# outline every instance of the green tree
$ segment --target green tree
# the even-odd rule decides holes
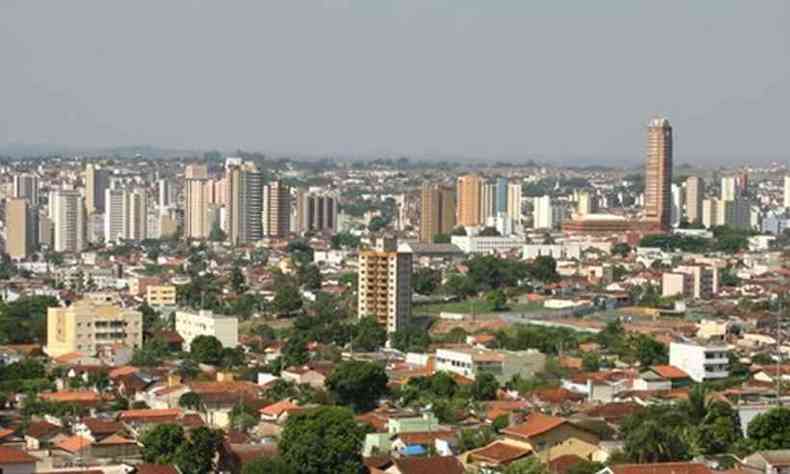
[[[326,386],[340,404],[347,405],[358,412],[374,408],[379,400],[387,391],[388,377],[383,367],[376,363],[360,361],[345,361],[338,364],[335,369],[326,380]]]
[[[178,405],[182,408],[194,410],[200,410],[203,405],[202,400],[199,394],[195,392],[187,392],[179,397]]]
[[[504,474],[549,474],[549,471],[546,465],[535,456],[531,456],[524,460],[519,460],[508,465],[502,472]]]
[[[315,291],[321,289],[322,282],[320,270],[316,264],[310,264],[300,268],[300,280],[305,289]]]
[[[552,256],[537,256],[534,260],[531,266],[530,271],[531,275],[536,279],[546,283],[550,283],[559,281],[560,277],[556,270],[556,262]]]
[[[214,430],[204,427],[199,427],[191,431],[189,438],[178,449],[175,456],[175,463],[179,468],[181,472],[199,474],[209,474],[215,472],[213,461],[222,442],[223,437],[222,432],[218,430]]]
[[[433,236],[433,240],[432,238],[434,244],[447,244],[451,243],[451,235],[447,234],[440,233]]]
[[[272,307],[275,312],[279,314],[286,315],[292,314],[302,309],[303,303],[301,294],[298,288],[290,284],[286,284],[279,287],[276,292],[272,302]]]
[[[485,227],[477,234],[480,236],[499,236],[501,235],[499,231],[494,227],[487,226],[489,227]]]
[[[287,420],[280,439],[279,448],[283,459],[289,466],[298,466],[300,474],[323,474],[327,472],[327,466],[331,466],[334,474],[359,474],[363,468],[362,460],[360,454],[365,431],[356,421],[351,410],[339,407],[321,407],[294,414]]]
[[[390,339],[392,347],[403,352],[425,352],[432,341],[428,332],[417,327],[413,326],[408,326],[394,332],[390,335]]]
[[[619,256],[624,258],[629,255],[631,251],[631,248],[629,244],[621,242],[613,245],[611,249],[611,254]]]
[[[244,464],[240,474],[298,474],[297,470],[292,467],[280,457],[275,457],[273,458],[258,458]]]
[[[607,466],[599,462],[591,461],[587,460],[583,460],[569,468],[566,474],[596,474],[602,470]]]
[[[375,318],[369,317],[364,317],[359,320],[353,328],[352,348],[356,351],[369,352],[377,350],[386,343],[386,330],[377,322]]]
[[[230,281],[231,287],[235,293],[239,294],[246,291],[246,281],[244,276],[239,266],[238,265],[234,265],[231,271],[230,276]]]
[[[213,223],[209,236],[209,240],[216,242],[226,241],[227,237],[226,233],[222,229],[218,221]]]
[[[200,363],[212,365],[217,365],[221,362],[223,354],[223,348],[221,343],[216,337],[212,336],[201,335],[194,338],[190,345],[190,353],[193,359]]]
[[[471,392],[474,399],[480,401],[495,400],[499,388],[499,384],[494,375],[490,373],[485,372],[478,375],[471,387]]]
[[[435,292],[441,283],[442,277],[441,271],[426,267],[421,267],[414,272],[412,276],[412,286],[415,292],[424,295],[429,295]]]
[[[184,429],[179,425],[171,424],[160,424],[144,432],[140,438],[140,442],[142,445],[142,455],[145,462],[159,464],[171,464],[174,462],[176,453],[179,447],[185,443]]]
[[[297,333],[290,337],[286,342],[282,350],[283,365],[286,367],[296,366],[305,364],[309,358],[309,353],[307,349],[307,344],[308,342],[304,334]]]
[[[767,450],[790,449],[790,408],[782,407],[776,407],[766,412],[756,416],[749,424],[747,429],[748,437],[752,449],[757,450]]]
[[[486,296],[486,301],[493,306],[493,311],[504,311],[507,307],[507,298],[504,292],[501,288],[499,288],[489,292]]]
[[[582,370],[589,372],[596,372],[600,370],[600,359],[598,355],[593,353],[585,353],[582,357]]]
[[[451,232],[451,236],[466,236],[467,234],[466,228],[463,226],[456,226]]]
[[[239,403],[234,406],[229,415],[230,421],[230,425],[233,429],[244,433],[259,423],[259,416],[256,410],[252,407],[243,403]]]

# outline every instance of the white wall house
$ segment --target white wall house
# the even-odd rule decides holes
[[[189,351],[191,342],[195,337],[203,335],[208,336],[214,336],[222,343],[223,347],[234,348],[238,345],[238,322],[237,318],[229,316],[215,314],[211,311],[207,310],[201,310],[197,313],[181,311],[176,312],[175,324],[175,328],[178,333],[184,340],[184,350]]]

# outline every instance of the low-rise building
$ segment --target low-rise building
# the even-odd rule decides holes
[[[539,256],[550,256],[556,260],[581,259],[582,246],[578,244],[559,244],[555,245],[535,244],[528,244],[523,246],[523,259],[530,260],[536,258]]]
[[[176,306],[176,287],[172,285],[152,285],[146,287],[146,293],[145,300],[148,305],[153,307]]]
[[[670,343],[669,358],[669,364],[685,372],[697,383],[729,377],[729,359],[730,349],[725,345],[691,341],[679,341]]]
[[[48,308],[47,321],[47,344],[44,350],[49,356],[54,358],[68,353],[79,352],[92,355],[98,353],[105,346],[121,343],[131,348],[139,348],[142,344],[142,314],[137,311],[110,304],[101,304],[84,298],[70,306]]]
[[[238,345],[238,319],[234,317],[215,314],[209,310],[201,310],[197,312],[177,311],[175,319],[175,330],[184,340],[183,347],[185,351],[189,351],[191,343],[197,336],[211,336],[215,337],[222,343],[223,347],[234,348]]]
[[[482,349],[469,347],[470,348],[436,349],[436,355],[435,370],[451,372],[474,380],[481,373],[491,373],[501,382],[510,380],[513,375],[531,376],[545,369],[546,358],[545,354],[533,349],[522,351],[502,351]]]
[[[451,236],[451,243],[459,248],[466,253],[493,253],[509,251],[521,247],[524,243],[523,237],[493,236],[481,236]]]

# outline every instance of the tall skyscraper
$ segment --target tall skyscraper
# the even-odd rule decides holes
[[[109,187],[109,175],[107,171],[93,164],[87,164],[85,172],[85,206],[88,214],[101,213],[105,213],[105,192]]]
[[[125,237],[126,229],[125,209],[126,205],[126,192],[122,189],[107,189],[105,192],[104,235],[104,241],[108,243],[117,241]]]
[[[454,190],[437,185],[432,185],[425,183],[422,188],[421,193],[420,236],[420,241],[429,243],[433,241],[434,237],[439,234],[450,234],[456,224],[456,195]]]
[[[645,181],[645,220],[657,223],[662,230],[669,230],[671,223],[671,192],[672,170],[673,144],[672,128],[668,119],[664,118],[655,118],[650,121],[648,129],[646,174]]]
[[[578,193],[577,213],[579,216],[583,216],[597,212],[597,203],[594,196],[588,191],[582,191]]]
[[[508,199],[509,183],[507,178],[501,176],[496,178],[496,193],[494,215],[498,215],[500,213],[507,213],[508,209]]]
[[[174,182],[163,178],[158,180],[157,184],[158,198],[157,204],[160,209],[164,209],[176,204],[176,188]]]
[[[533,229],[550,229],[554,228],[561,218],[559,209],[555,208],[552,204],[550,196],[544,195],[545,196],[533,198]]]
[[[54,248],[55,252],[79,252],[83,250],[85,246],[85,204],[83,196],[78,191],[68,190],[62,190],[55,193],[54,197],[53,206]]]
[[[391,333],[395,332],[406,324],[411,315],[412,287],[411,283],[412,267],[412,253],[398,252],[396,239],[382,238],[377,241],[375,247],[371,250],[361,251],[359,255],[358,278],[358,313],[360,317],[373,317]]]
[[[480,220],[481,225],[486,225],[489,218],[496,215],[495,211],[496,205],[497,185],[493,182],[484,182],[481,187]]]
[[[738,195],[737,188],[737,182],[735,176],[726,176],[721,178],[721,192],[720,199],[724,201],[730,201],[735,200]]]
[[[783,203],[785,208],[790,208],[790,176],[785,176],[784,179],[784,184]]]
[[[14,175],[13,180],[13,197],[18,198],[27,199],[30,206],[34,207],[38,205],[38,176],[31,174],[20,174],[18,175]]]
[[[203,165],[192,164],[185,168],[184,194],[184,219],[183,232],[184,238],[191,239],[204,239],[208,238],[212,229],[209,224],[208,213],[208,209],[210,189],[212,182],[208,180],[208,174],[207,167]]]
[[[280,238],[287,236],[290,232],[291,199],[290,188],[279,181],[272,181],[263,187],[263,211],[262,232],[264,236]]]
[[[522,187],[521,183],[508,183],[507,204],[506,212],[515,223],[520,223],[522,216],[522,207],[521,203],[522,199]]]
[[[466,175],[458,178],[457,189],[457,220],[459,225],[466,226],[477,226],[481,224],[481,192],[482,182],[480,177],[476,175]]]
[[[262,209],[263,193],[262,176],[253,163],[247,162],[240,164],[229,164],[226,169],[227,219],[226,228],[230,242],[235,245],[261,240],[263,236],[262,221]]]
[[[125,192],[125,199],[124,215],[125,225],[125,233],[124,237],[129,240],[139,241],[144,240],[148,237],[147,233],[148,225],[147,199],[146,192],[140,188],[131,192]]]
[[[686,218],[689,223],[701,222],[702,216],[702,209],[705,191],[705,184],[703,179],[695,176],[689,176],[686,181]]]
[[[671,184],[671,214],[670,223],[672,227],[676,227],[680,224],[681,212],[683,204],[683,196],[681,187],[675,184]]]
[[[36,222],[37,214],[36,208],[31,208],[29,201],[25,198],[11,198],[6,201],[6,218],[5,225],[6,237],[5,235],[6,253],[13,259],[25,259],[30,257],[36,246],[37,234],[38,227]]]
[[[337,223],[338,203],[335,195],[327,193],[313,193],[300,190],[296,194],[296,206],[295,231],[300,234],[308,232],[328,232],[332,233],[337,232]]]

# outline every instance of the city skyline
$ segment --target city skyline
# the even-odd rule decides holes
[[[645,155],[638,125],[652,115],[669,116],[678,130],[676,163],[711,164],[787,160],[781,124],[790,99],[787,22],[789,9],[783,1],[762,2],[760,10],[740,2],[720,2],[714,14],[702,4],[635,2],[614,9],[575,2],[571,5],[474,5],[463,1],[452,6],[436,2],[400,2],[389,9],[355,2],[309,2],[300,6],[265,2],[229,8],[176,1],[157,8],[156,18],[137,7],[110,8],[98,2],[42,6],[33,2],[8,2],[0,6],[0,53],[11,63],[0,99],[0,153],[21,153],[38,145],[84,150],[145,145],[178,150],[255,150],[274,155],[360,157],[401,156],[424,159],[560,161],[571,156],[579,163],[638,164]],[[173,39],[169,27],[175,17],[186,24],[178,39]],[[145,25],[147,35],[138,35],[138,26]]]

